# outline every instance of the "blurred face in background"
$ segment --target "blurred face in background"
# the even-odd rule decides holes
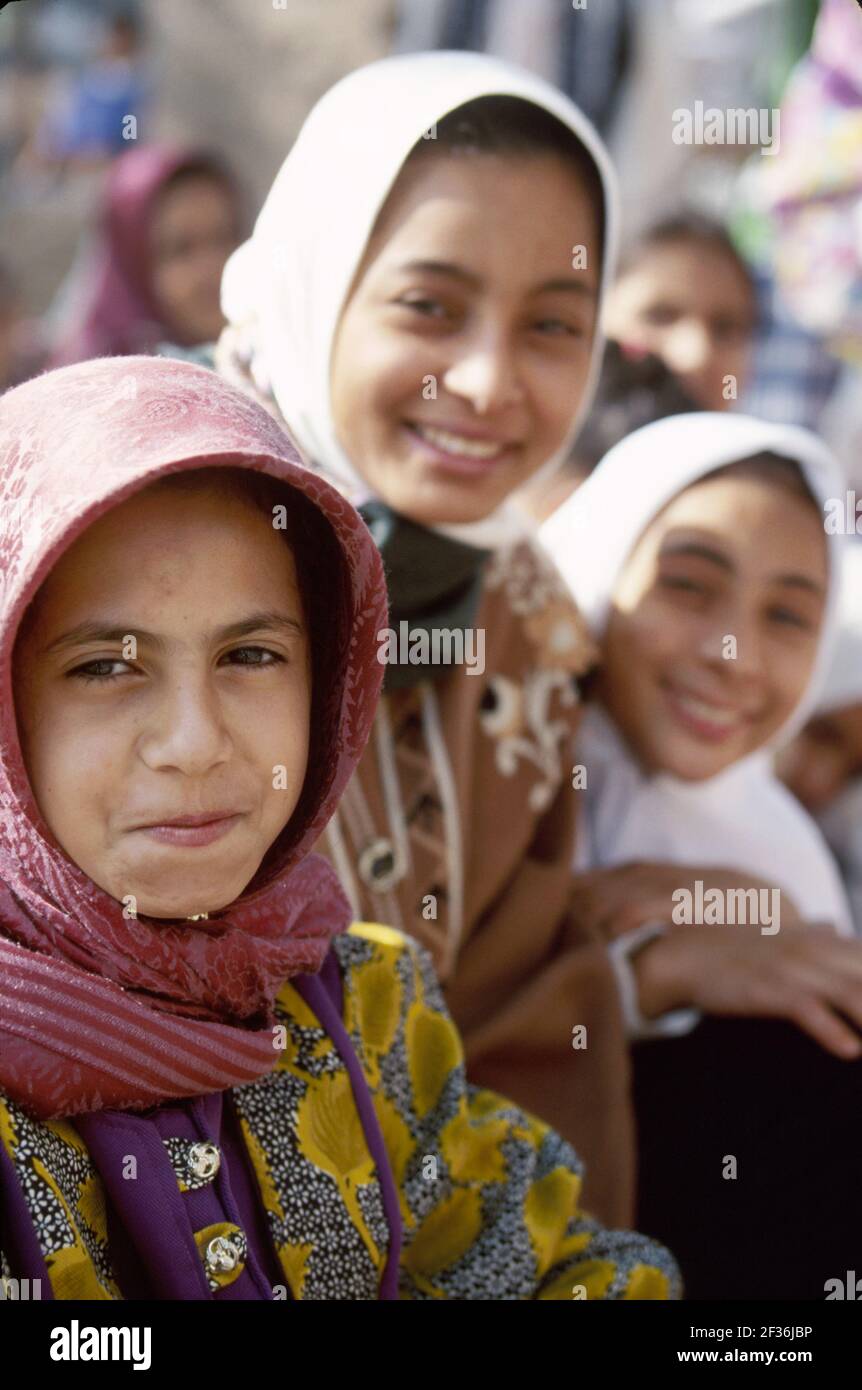
[[[238,243],[239,232],[236,200],[227,185],[210,174],[194,173],[170,180],[159,194],[154,205],[149,228],[152,292],[165,323],[183,345],[191,346],[209,342],[217,338],[224,324],[220,306],[221,275],[227,258]]]
[[[600,264],[597,209],[578,170],[554,154],[527,157],[481,154],[458,158],[426,157],[405,166],[373,232],[340,320],[331,362],[332,413],[340,442],[372,490],[393,509],[422,524],[474,522],[486,516],[563,445],[588,380],[596,322]],[[574,244],[590,247],[587,269],[573,269]]]
[[[732,403],[725,390],[725,377],[735,377],[737,395],[741,394],[748,375],[750,349],[755,326],[756,305],[752,284],[730,254],[707,242],[690,239],[647,245],[631,266],[621,275],[608,295],[605,325],[608,336],[620,343],[647,351],[661,358],[694,402],[705,410],[726,410]]]
[[[777,769],[782,778],[807,809],[815,813],[821,811],[840,794],[851,780],[862,775],[862,703],[830,711],[812,719],[798,737],[782,752],[777,761]]]

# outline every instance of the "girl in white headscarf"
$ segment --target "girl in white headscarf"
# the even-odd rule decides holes
[[[592,1159],[587,1202],[609,1219],[626,1216],[632,1180],[626,1049],[613,977],[602,942],[581,931],[570,908],[576,799],[570,784],[580,676],[593,659],[592,643],[559,577],[525,533],[529,524],[509,501],[518,487],[561,466],[590,400],[600,360],[599,307],[614,255],[616,224],[614,183],[602,142],[578,109],[551,85],[495,59],[468,53],[434,53],[387,59],[348,75],[316,104],[274,183],[251,236],[225,267],[222,304],[229,325],[216,348],[216,369],[258,395],[285,423],[310,466],[328,475],[358,505],[380,547],[387,570],[391,616],[380,659],[387,663],[385,694],[369,746],[328,835],[329,852],[357,912],[414,934],[430,949],[465,1037],[469,1075],[478,1083],[502,1087],[551,1120]]]
[[[676,888],[650,920],[611,943],[632,1038],[668,1038],[634,1051],[641,1156],[639,1218],[675,1244],[692,1297],[819,1296],[851,1209],[817,1209],[801,1230],[788,1223],[788,1204],[827,1157],[815,1151],[856,1108],[835,1114],[835,1088],[857,1087],[862,1023],[862,942],[855,939],[840,876],[816,825],[774,776],[773,750],[800,728],[815,705],[830,660],[843,538],[824,528],[824,507],[842,492],[841,476],[827,450],[809,433],[736,415],[694,413],[649,424],[612,449],[585,484],[546,523],[542,534],[603,650],[579,740],[583,800],[578,862],[587,871],[658,859],[678,865]],[[833,1240],[821,1263],[801,1258],[799,1242]],[[805,1135],[789,1153],[781,1148],[802,1121]],[[702,1013],[717,1016],[686,1037]],[[848,1198],[840,1169],[834,1190]]]
[[[584,487],[548,520],[542,532],[604,652],[596,695],[578,740],[587,775],[577,862],[586,869],[649,859],[732,869],[777,886],[791,911],[806,921],[828,922],[839,935],[852,935],[851,919],[836,867],[816,827],[772,773],[771,752],[801,727],[817,699],[831,653],[841,536],[825,534],[822,509],[841,489],[840,475],[827,450],[808,432],[735,415],[704,412],[665,419],[635,432],[608,454]],[[624,985],[633,1033],[655,1032],[638,1015],[629,989]],[[691,1026],[690,1015],[676,1015],[660,1024],[661,1032]],[[767,454],[788,463],[754,462]]]

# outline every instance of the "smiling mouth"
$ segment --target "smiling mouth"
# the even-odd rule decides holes
[[[710,742],[721,742],[740,732],[750,722],[747,716],[737,709],[729,707],[725,704],[715,704],[678,687],[665,685],[664,693],[677,720],[700,738]]]
[[[503,459],[514,446],[510,441],[467,436],[447,429],[408,421],[406,426],[412,434],[439,454],[456,463],[464,463],[479,467]]]

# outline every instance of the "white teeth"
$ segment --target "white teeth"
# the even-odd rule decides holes
[[[704,720],[718,727],[729,729],[736,726],[739,722],[739,716],[734,712],[719,708],[688,694],[676,691],[676,699],[680,705],[696,718]]]
[[[469,439],[447,431],[428,426],[414,425],[416,432],[435,446],[452,455],[483,459],[490,459],[500,454],[505,446],[499,442],[483,441]]]

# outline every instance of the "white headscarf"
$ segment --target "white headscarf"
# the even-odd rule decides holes
[[[609,158],[598,134],[577,107],[552,85],[512,65],[483,55],[463,52],[434,52],[386,58],[351,73],[330,89],[311,111],[272,186],[249,239],[227,260],[222,283],[222,309],[250,355],[252,374],[259,389],[272,392],[297,445],[311,463],[330,474],[360,501],[369,491],[337,439],[330,404],[330,358],[340,314],[377,217],[411,149],[447,113],[482,96],[519,96],[553,115],[579,139],[596,166],[604,193],[604,244],[599,303],[615,261],[617,230],[617,192]],[[522,531],[525,524],[516,509],[505,503],[482,522],[433,528],[471,545],[493,548]],[[564,460],[589,405],[600,366],[601,340],[597,327],[587,389],[566,443],[541,471],[550,473]]]
[[[670,775],[645,773],[604,711],[592,706],[582,726],[581,757],[587,769],[587,788],[578,862],[580,867],[604,867],[641,859],[739,869],[783,887],[807,920],[832,921],[843,935],[852,932],[847,902],[835,864],[814,822],[771,772],[771,752],[802,725],[817,701],[831,657],[843,536],[827,535],[830,585],[813,673],[792,715],[767,745],[711,778],[692,783]],[[673,497],[716,469],[765,450],[797,461],[821,510],[828,499],[843,495],[842,473],[828,451],[810,432],[734,414],[701,412],[669,417],[638,430],[612,449],[585,483],[543,525],[540,536],[565,577],[597,639],[603,636],[619,577],[639,536]]]

